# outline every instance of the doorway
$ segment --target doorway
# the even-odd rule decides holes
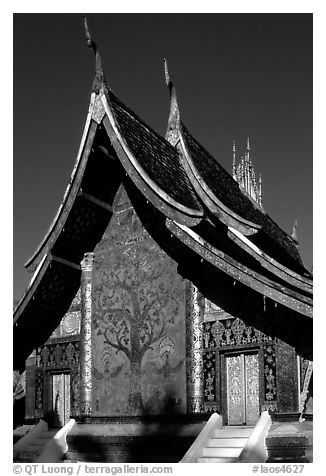
[[[226,374],[227,386],[226,384],[227,398],[227,419],[228,425],[246,425],[250,426],[255,425],[259,417],[259,367],[258,352],[241,352],[243,353],[229,354],[225,356]]]
[[[61,373],[50,373],[50,389],[51,389],[49,397],[50,401],[49,400],[50,414],[51,416],[49,424],[54,428],[60,428],[64,426],[70,419],[70,372],[63,372]]]

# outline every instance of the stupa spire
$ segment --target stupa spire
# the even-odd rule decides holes
[[[232,171],[233,177],[251,198],[262,207],[262,190],[261,177],[260,175],[259,180],[257,183],[255,172],[251,161],[250,152],[250,140],[248,136],[244,156],[241,156],[240,162],[236,165],[235,146],[235,141],[233,141],[233,160]]]
[[[233,149],[232,147],[233,153],[233,161],[232,174],[234,179],[236,179],[236,170],[237,172],[236,163],[236,147],[235,140],[233,140]]]

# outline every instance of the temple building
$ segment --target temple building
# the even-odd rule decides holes
[[[47,234],[25,267],[34,274],[29,287],[14,311],[14,371],[26,374],[25,423],[34,423],[44,418],[52,427],[62,427],[73,417],[79,429],[112,422],[158,422],[162,425],[171,418],[179,422],[206,420],[213,411],[222,415],[224,425],[254,426],[264,409],[278,415],[311,413],[312,333],[312,275],[305,267],[300,256],[296,234],[288,234],[275,223],[263,207],[261,177],[257,182],[252,161],[249,138],[244,155],[237,164],[234,143],[232,175],[196,139],[183,123],[175,89],[165,63],[165,76],[170,95],[170,111],[165,139],[148,126],[114,94],[105,78],[98,49],[87,30],[88,45],[95,51],[96,69],[86,121],[75,165],[62,202]]]

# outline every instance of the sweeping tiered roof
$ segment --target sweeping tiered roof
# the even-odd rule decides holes
[[[167,231],[179,240],[180,262],[189,254],[206,260],[215,269],[254,291],[279,303],[293,315],[312,316],[312,281],[310,273],[304,268],[294,240],[284,232],[251,200],[243,194],[236,182],[196,140],[182,123],[172,83],[168,80],[171,93],[171,109],[166,140],[149,127],[112,92],[105,79],[98,49],[90,36],[86,25],[88,43],[96,54],[96,71],[86,123],[74,169],[60,208],[47,234],[33,257],[27,262],[26,267],[35,272],[32,282],[14,312],[15,368],[22,368],[25,360],[35,347],[42,344],[51,334],[70,305],[80,285],[80,262],[85,252],[92,251],[103,235],[113,213],[112,205],[116,192],[123,181],[127,179],[163,218]]]

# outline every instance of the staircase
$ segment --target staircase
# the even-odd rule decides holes
[[[207,445],[202,450],[202,456],[197,458],[197,463],[233,463],[237,462],[242,451],[255,427],[231,426],[229,427],[225,426],[215,430],[211,438],[209,438]]]
[[[20,451],[18,453],[15,458],[15,462],[35,462],[43,450],[46,444],[54,437],[58,430],[46,430],[41,432],[39,436],[36,438]]]
[[[251,463],[265,462],[267,457],[265,442],[265,438],[271,424],[271,419],[268,411],[263,411],[255,427],[241,426],[223,426],[222,421],[222,416],[216,413],[213,413],[202,430],[179,463],[238,463],[242,462]]]

